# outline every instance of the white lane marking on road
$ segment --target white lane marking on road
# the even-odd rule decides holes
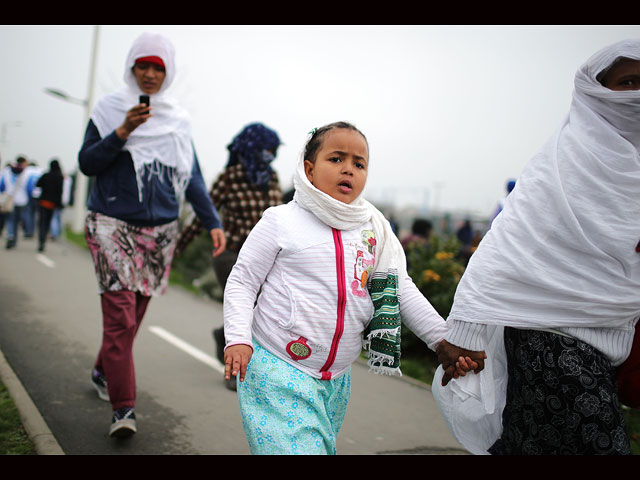
[[[161,327],[155,326],[150,326],[148,330],[157,335],[185,352],[200,361],[218,371],[224,374],[224,366],[215,358],[207,354],[174,335]]]
[[[35,258],[46,266],[50,268],[55,268],[55,262],[44,255],[40,253],[38,253]]]

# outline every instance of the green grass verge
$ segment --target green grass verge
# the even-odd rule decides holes
[[[0,381],[0,455],[31,455],[36,454],[35,446],[29,438],[23,426],[17,409],[5,385]]]

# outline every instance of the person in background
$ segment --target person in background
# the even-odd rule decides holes
[[[417,218],[413,221],[410,234],[409,234],[402,239],[401,243],[405,252],[411,248],[425,246],[429,241],[432,229],[432,224],[429,220],[422,218]]]
[[[466,265],[474,251],[474,240],[475,236],[471,220],[466,218],[463,223],[456,233],[457,238],[461,244],[458,256],[461,262]]]
[[[30,172],[29,179],[29,184],[27,188],[30,193],[29,201],[23,212],[23,222],[24,238],[34,238],[37,226],[37,215],[39,211],[39,200],[41,192],[39,187],[37,187],[37,182],[43,173],[43,169],[34,161],[30,161],[28,167]]]
[[[40,190],[39,200],[38,225],[38,251],[43,253],[54,213],[62,207],[63,181],[63,174],[59,163],[57,159],[51,159],[49,171],[42,175],[38,180],[36,185]]]
[[[12,195],[13,199],[13,208],[5,217],[7,224],[7,236],[6,249],[11,249],[16,247],[19,228],[20,223],[28,232],[27,223],[28,225],[27,211],[32,193],[36,182],[39,177],[39,173],[29,166],[25,157],[19,156],[14,164],[11,164],[4,168],[0,177],[0,193],[6,192]]]
[[[1,208],[0,210],[0,237],[4,231],[5,221],[7,215]],[[4,169],[0,169],[0,177],[3,173]],[[2,165],[2,162],[0,162],[0,165]]]
[[[432,390],[453,432],[467,432],[456,438],[473,453],[501,455],[631,454],[630,444],[621,407],[616,378],[618,369],[629,358],[640,311],[640,127],[640,39],[617,42],[592,55],[576,72],[571,106],[561,126],[524,168],[504,208],[476,250],[458,286],[447,324],[451,326],[447,339],[450,344],[468,350],[487,350],[486,369],[480,375],[451,380],[448,373],[436,372]],[[456,359],[455,347],[438,354],[444,368]]]
[[[136,388],[133,355],[133,343],[151,297],[163,294],[166,289],[178,233],[178,220],[180,205],[184,198],[189,202],[211,236],[214,257],[223,252],[226,243],[218,214],[208,195],[192,141],[190,115],[165,92],[176,76],[174,47],[167,37],[154,33],[143,33],[134,42],[126,58],[124,77],[125,87],[100,99],[92,112],[78,160],[81,172],[96,179],[88,201],[85,236],[93,258],[98,282],[103,319],[103,339],[91,375],[91,381],[101,399],[111,401],[113,412],[109,435],[119,437],[129,436],[137,431],[135,412]],[[149,106],[139,95],[149,95]]]
[[[507,198],[514,188],[516,184],[516,180],[511,179],[507,181],[505,186],[506,192],[505,196],[501,199],[491,219],[490,218],[489,227],[495,219],[503,209]]]
[[[260,219],[265,209],[283,203],[282,194],[277,173],[271,166],[277,155],[277,150],[281,142],[276,132],[261,123],[253,123],[244,127],[233,139],[227,147],[229,153],[228,162],[211,187],[210,194],[212,202],[220,212],[227,241],[227,246],[224,253],[213,259],[213,267],[220,285],[224,293],[227,279],[236,261],[240,250],[250,231]],[[186,247],[203,229],[202,222],[197,217],[183,229],[178,240],[176,255],[180,254]],[[218,359],[224,364],[224,327],[212,331],[217,348]],[[227,388],[236,390],[236,377],[225,381]]]
[[[70,205],[71,199],[72,178],[68,175],[63,175],[62,207],[55,210],[51,221],[50,230],[50,235],[53,240],[57,240],[62,233],[63,227],[63,211],[66,206]]]

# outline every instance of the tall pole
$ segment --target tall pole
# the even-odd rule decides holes
[[[72,226],[72,230],[77,233],[81,233],[84,229],[84,225],[86,214],[86,208],[88,184],[88,178],[78,169],[76,176],[76,182],[74,196],[74,220]],[[100,26],[96,24],[93,31],[93,40],[88,87],[88,92],[85,105],[85,112],[83,128],[86,128],[92,111],[94,91],[95,77]]]

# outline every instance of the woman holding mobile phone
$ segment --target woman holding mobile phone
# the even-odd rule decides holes
[[[196,214],[211,235],[215,257],[223,252],[226,244],[218,212],[212,203],[205,185],[191,138],[191,125],[188,113],[165,92],[175,78],[174,48],[170,40],[160,34],[144,33],[134,41],[126,60],[124,77],[125,87],[100,99],[93,110],[79,156],[79,167],[84,174],[96,178],[89,198],[85,234],[94,261],[102,307],[103,323],[102,344],[91,374],[91,381],[101,399],[111,401],[113,414],[109,435],[119,437],[136,433],[135,412],[136,385],[132,352],[134,339],[151,297],[163,294],[167,285],[178,233],[178,214],[183,198],[190,202]]]

